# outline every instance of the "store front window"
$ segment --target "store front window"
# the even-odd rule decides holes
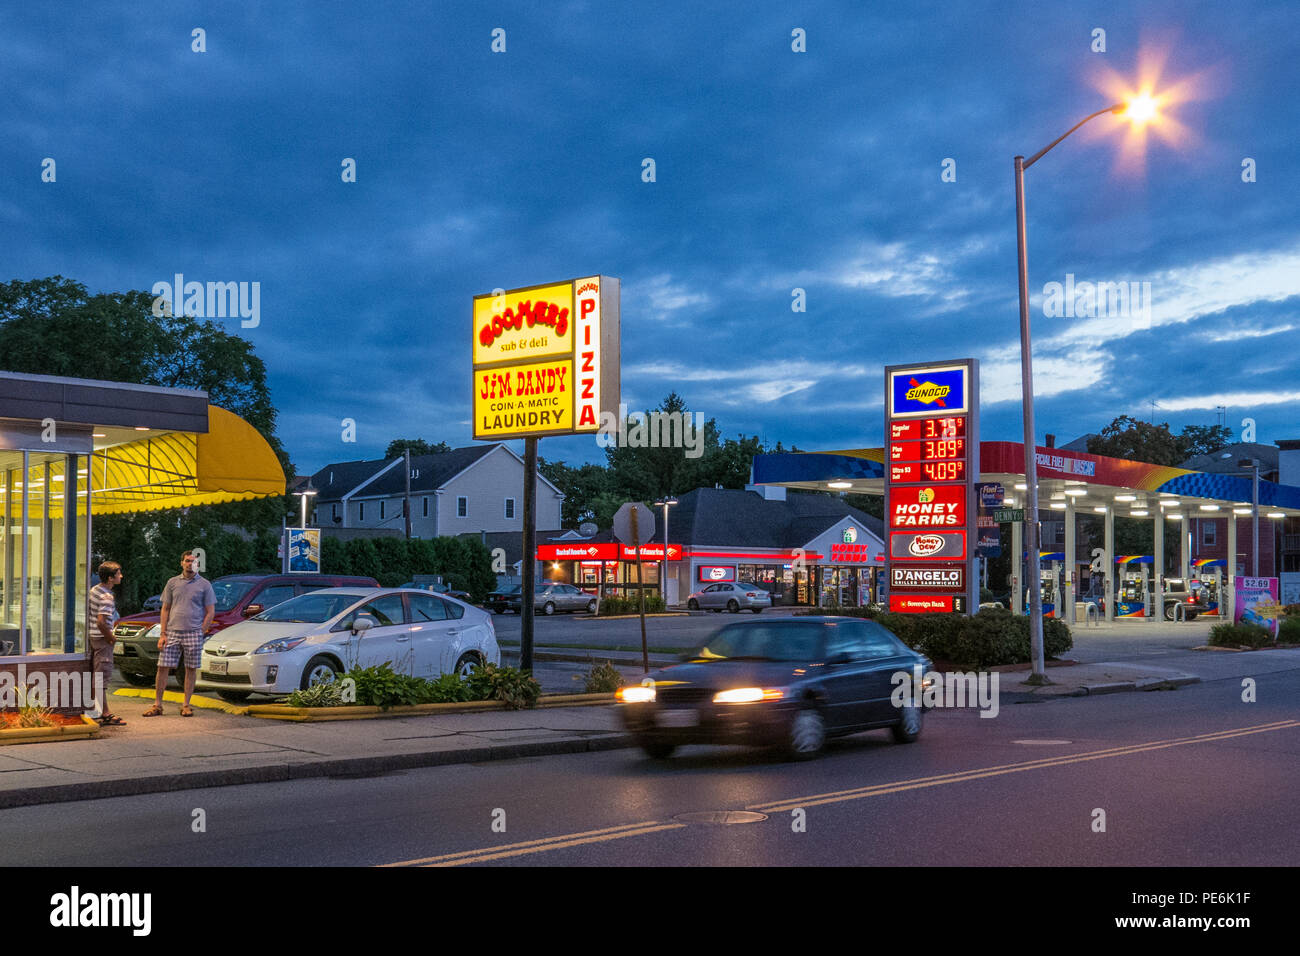
[[[0,607],[4,607],[0,628],[0,656],[85,653],[87,503],[86,456],[21,450],[0,450],[0,508],[4,508],[0,529]]]

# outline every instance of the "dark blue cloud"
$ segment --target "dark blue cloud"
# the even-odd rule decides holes
[[[1030,170],[1027,179],[1039,428],[1069,438],[1166,399],[1174,424],[1213,420],[1187,396],[1285,391],[1298,379],[1294,330],[1210,341],[1214,334],[1294,326],[1300,279],[1277,292],[1277,272],[1300,258],[1296,211],[1294,12],[1286,5],[1164,2],[1141,4],[727,4],[306,4],[214,12],[200,5],[144,4],[80,12],[35,8],[6,16],[0,77],[12,93],[0,117],[0,215],[9,229],[0,261],[7,279],[64,273],[99,289],[147,288],[179,271],[191,279],[261,282],[262,324],[245,332],[268,363],[284,441],[301,466],[378,454],[392,436],[469,442],[469,302],[475,293],[599,271],[623,277],[624,400],[644,408],[674,389],[729,433],[755,433],[810,449],[880,443],[881,365],[974,354],[986,363],[985,437],[1020,435],[1012,155],[1033,152],[1107,100],[1092,81],[1102,68],[1133,76],[1143,47],[1167,45],[1166,77],[1201,76],[1198,98],[1172,111],[1194,136],[1176,147],[1152,138],[1142,173],[1115,166],[1121,140],[1097,121]],[[1088,337],[1093,325],[1042,314],[1042,287],[1069,274],[1092,282],[1151,281],[1156,325]],[[1253,406],[1263,440],[1297,436],[1287,402]],[[592,439],[547,440],[547,457],[600,460]],[[340,442],[342,418],[358,421],[358,445]],[[58,183],[40,183],[41,159],[58,161]],[[490,52],[492,28],[506,28],[507,53]],[[206,29],[207,53],[190,52],[192,28]],[[340,162],[356,159],[358,182],[340,182]],[[1258,162],[1258,182],[1241,182],[1242,158]],[[793,28],[806,30],[807,53],[790,51]],[[790,311],[793,288],[806,290],[807,312]],[[641,182],[643,158],[656,160],[657,182]],[[941,162],[956,160],[957,182],[941,182]],[[1106,29],[1107,52],[1089,49],[1096,27]]]

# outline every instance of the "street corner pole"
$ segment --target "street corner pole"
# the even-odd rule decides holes
[[[1032,360],[1027,271],[1027,246],[1024,186],[1024,156],[1014,158],[1017,237],[1022,379],[1023,432],[1026,487],[1025,530],[1028,572],[1026,584],[1029,592],[1029,619],[1032,671],[1031,681],[1039,683],[1046,681],[1044,659],[1043,626],[1039,567],[1040,535],[1038,512],[1038,486],[1036,468],[1032,373]]]
[[[521,625],[520,670],[531,673],[533,667],[536,536],[536,495],[538,438],[526,438],[524,463],[523,517],[521,578]]]
[[[646,633],[642,559],[641,554],[641,541],[638,524],[638,512],[636,507],[631,507],[630,515],[633,543],[636,553],[637,579],[639,602],[639,611],[641,638],[643,657],[643,673],[649,673],[648,654],[648,646]]]

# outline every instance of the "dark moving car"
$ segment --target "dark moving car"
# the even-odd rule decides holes
[[[211,633],[215,633],[284,601],[309,591],[336,587],[359,586],[379,588],[375,578],[314,573],[290,573],[267,575],[227,575],[212,581],[216,605]],[[136,686],[150,686],[154,684],[159,654],[157,646],[161,611],[156,609],[120,618],[115,627],[114,662],[126,681]]]
[[[679,746],[691,744],[735,744],[778,747],[795,760],[812,757],[822,749],[827,738],[877,728],[891,728],[895,740],[904,744],[918,739],[922,728],[921,686],[897,708],[891,699],[897,685],[891,678],[898,672],[926,675],[931,661],[906,646],[884,627],[870,620],[834,617],[801,617],[789,619],[746,620],[722,627],[703,647],[687,656],[687,662],[652,672],[641,685],[622,688],[618,694],[623,723],[648,755],[662,760]]]

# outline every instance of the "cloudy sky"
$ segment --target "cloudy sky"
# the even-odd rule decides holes
[[[139,2],[77,12],[57,4],[0,13],[0,158],[3,279],[66,275],[98,291],[147,289],[182,272],[187,280],[260,282],[260,324],[219,319],[251,340],[268,366],[283,439],[299,469],[378,455],[394,436],[470,444],[470,308],[473,294],[600,272],[622,278],[622,398],[633,408],[654,406],[672,389],[723,429],[811,449],[880,445],[883,365],[971,356],[982,361],[984,438],[1019,440],[1021,425],[1012,156],[1035,152],[1086,115],[1152,83],[1163,117],[1144,138],[1113,114],[1095,119],[1026,173],[1038,431],[1068,440],[1126,414],[1181,424],[1256,419],[1260,441],[1300,437],[1300,224],[1295,143],[1300,12],[1292,3],[741,3],[270,3],[214,12],[205,4]],[[1048,283],[1136,283],[1129,302],[1067,309]],[[604,460],[593,438],[545,440],[546,458]],[[343,419],[356,420],[356,444],[343,442]],[[42,182],[44,159],[55,160],[56,182]],[[343,182],[344,160],[356,160],[356,182]]]

